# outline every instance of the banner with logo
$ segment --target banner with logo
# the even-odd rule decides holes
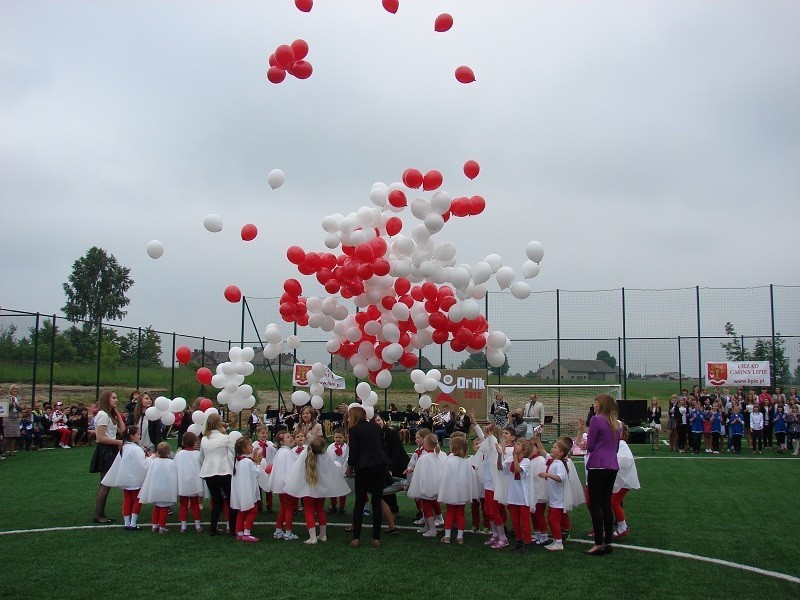
[[[474,409],[477,417],[481,419],[486,419],[486,387],[487,371],[478,369],[440,369],[442,377],[438,384],[438,389],[430,394],[433,401],[441,407],[443,403],[449,403],[452,409],[457,410],[458,407],[464,407],[468,412]]]
[[[326,373],[320,378],[319,382],[325,389],[345,389],[345,381],[344,377],[336,375],[330,369],[326,367]],[[299,387],[309,387],[308,374],[312,367],[311,365],[296,363],[293,366],[293,385]]]
[[[708,385],[715,386],[770,386],[770,365],[769,361],[745,361],[741,362],[706,362],[706,381]]]

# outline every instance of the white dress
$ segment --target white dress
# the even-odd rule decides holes
[[[200,452],[196,450],[190,450],[182,449],[177,452],[173,461],[177,469],[178,481],[178,496],[204,496],[204,481],[199,477],[200,469]]]
[[[528,479],[529,493],[529,507],[531,512],[535,512],[537,503],[548,503],[547,485],[545,479],[539,477],[539,473],[546,472],[546,459],[542,456],[537,456],[531,460],[530,467],[530,474]]]
[[[625,441],[620,439],[617,457],[618,458],[619,468],[613,487],[614,494],[623,488],[632,489],[640,489],[640,484],[633,454],[628,445]]]
[[[501,504],[507,505],[508,485],[509,479],[505,475],[503,471],[496,468],[496,459],[492,473],[494,485],[494,499]],[[510,463],[513,459],[514,448],[511,446],[505,448],[503,453],[502,462],[503,464]]]
[[[266,481],[268,487],[264,488],[267,491],[279,494],[284,493],[286,483],[285,478],[290,468],[296,461],[298,456],[293,449],[283,445],[276,453],[275,457],[272,464],[272,470]]]
[[[464,458],[453,455],[446,457],[441,473],[437,498],[439,502],[452,505],[462,505],[471,503],[472,499],[478,498],[477,485],[473,467],[469,458]]]
[[[411,481],[407,492],[407,496],[415,499],[436,500],[439,490],[439,485],[441,473],[447,457],[441,452],[424,452],[418,459],[415,466],[414,475]]]
[[[143,504],[151,503],[162,507],[177,502],[178,490],[178,480],[177,469],[172,458],[149,457],[147,474],[139,494],[139,501]]]
[[[258,481],[259,465],[255,464],[250,457],[244,457],[237,460],[235,464],[235,472],[232,476],[231,483],[231,487],[230,508],[242,511],[247,511],[254,507],[260,496]]]
[[[512,460],[503,462],[503,472],[507,482],[506,500],[505,504],[519,506],[529,506],[529,490],[528,479],[530,475],[530,469],[531,461],[527,457],[519,461],[520,473],[512,473],[513,459],[512,453]]]
[[[140,489],[144,483],[147,472],[147,461],[144,450],[134,442],[126,442],[115,458],[111,467],[101,482],[106,487],[117,487],[130,490]]]
[[[570,508],[565,510],[570,510],[574,507],[586,503],[584,489],[573,461],[569,457],[566,460],[567,465],[570,490]]]
[[[476,499],[483,499],[485,496],[485,489],[483,483],[483,462],[484,458],[482,454],[476,453],[469,458],[469,460],[473,470],[473,477],[475,481],[476,490],[477,494]]]
[[[326,453],[316,455],[317,463],[317,484],[312,487],[306,479],[306,460],[308,456],[308,450],[306,447],[289,469],[285,477],[285,488],[283,492],[297,498],[308,497],[319,498],[341,497],[350,493],[350,488],[343,476],[342,470],[337,466],[332,458]]]

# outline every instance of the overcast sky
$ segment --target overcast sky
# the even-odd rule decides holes
[[[237,2],[4,0],[0,5],[0,196],[3,206],[1,307],[58,313],[65,300],[62,288],[74,261],[95,244],[114,254],[135,279],[126,323],[225,339],[238,334],[240,311],[222,298],[225,286],[236,283],[249,296],[280,296],[283,279],[298,275],[285,258],[288,245],[324,251],[321,218],[335,212],[346,214],[368,204],[372,183],[398,181],[405,168],[440,169],[451,196],[483,194],[488,204],[481,216],[450,221],[435,238],[456,244],[458,261],[472,264],[495,252],[519,272],[529,240],[542,241],[546,254],[533,290],[798,285],[798,231],[800,212],[800,5],[794,0],[573,2],[401,0],[397,15],[386,13],[379,0],[317,0],[311,14],[299,13],[292,0]],[[279,45],[301,37],[309,43],[313,76],[272,85],[264,79],[268,56]],[[225,226],[220,234],[207,233],[201,222],[209,211],[221,215]],[[433,33],[434,17],[447,10],[456,22],[448,33]],[[452,75],[459,64],[472,67],[478,81],[462,86]],[[151,239],[162,240],[167,250],[160,260],[150,260],[144,249]],[[286,184],[274,191],[266,183],[267,172],[277,167],[286,173]],[[468,158],[480,161],[481,176],[469,182],[460,169]],[[244,223],[255,223],[261,232],[254,242],[242,243],[238,232]],[[322,288],[305,277],[305,293],[323,294]]]

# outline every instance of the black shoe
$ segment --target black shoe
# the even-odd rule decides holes
[[[610,544],[606,544],[604,547],[604,549],[605,553],[610,555],[613,551],[613,546]]]
[[[518,540],[513,548],[511,548],[511,551],[516,552],[521,552],[524,545],[524,543],[520,540]]]
[[[400,531],[398,527],[392,527],[394,528],[390,528],[385,531],[385,535],[395,535],[399,534]]]
[[[606,553],[606,546],[599,546],[597,549],[593,550],[588,550],[584,552],[586,554],[592,556],[604,556]]]
[[[513,548],[513,552],[518,553],[526,553],[530,552],[531,546],[531,544],[521,543],[523,542],[518,542],[514,549]]]
[[[142,529],[140,526],[136,525],[128,525],[130,526],[125,526],[124,529],[128,531],[141,531]]]
[[[113,519],[111,518],[106,517],[102,518],[93,517],[93,522],[97,524],[108,524],[113,522]]]

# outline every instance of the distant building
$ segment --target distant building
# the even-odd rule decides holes
[[[561,380],[616,381],[618,376],[617,369],[611,367],[606,363],[600,360],[590,360],[560,359],[560,374]],[[559,360],[554,360],[542,367],[536,373],[536,377],[541,379],[558,380]]]
[[[678,372],[666,372],[664,373],[648,375],[644,375],[643,378],[646,379],[664,381],[679,381],[687,378]]]

